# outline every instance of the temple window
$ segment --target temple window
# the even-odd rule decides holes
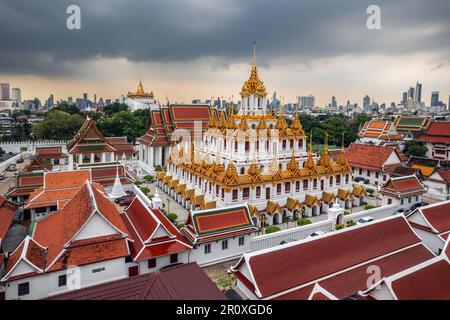
[[[294,141],[292,138],[290,141],[290,148],[293,149],[294,147]]]
[[[246,188],[243,188],[243,200],[248,200],[250,195],[250,190],[247,186]]]
[[[285,150],[286,148],[286,140],[282,140],[282,150]]]
[[[289,193],[290,192],[290,188],[291,188],[290,182],[286,182],[285,185],[285,193]]]
[[[298,142],[298,146],[301,150],[303,147],[303,139],[299,139]]]
[[[262,187],[258,186],[256,188],[256,198],[260,198],[261,194],[261,188]]]
[[[295,186],[296,192],[299,192],[300,190],[300,181],[296,181]]]
[[[249,141],[246,141],[245,144],[245,150],[247,153],[250,149],[250,145]]]
[[[308,180],[303,180],[303,189],[306,190],[308,189]]]
[[[330,176],[329,183],[331,188],[332,185],[333,187],[333,179],[334,181],[333,176]]]
[[[245,174],[245,169],[243,166],[240,170],[240,174],[243,174],[241,175]]]
[[[336,178],[336,183],[338,186],[341,182],[341,175],[337,175]]]
[[[238,189],[233,189],[232,192],[232,199],[233,201],[237,201],[238,199]]]
[[[278,185],[277,183],[277,194],[280,195],[281,193],[282,186],[280,182]]]
[[[313,188],[316,189],[317,187],[317,179],[314,179],[313,182]]]
[[[346,174],[345,181],[346,184],[350,183],[349,182],[349,174]]]

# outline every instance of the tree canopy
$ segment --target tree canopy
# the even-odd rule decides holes
[[[38,139],[46,139],[69,140],[73,138],[73,137],[84,122],[84,118],[79,114],[71,114],[58,110],[52,110],[46,114],[44,121],[38,124],[33,125],[32,129],[34,136]]]

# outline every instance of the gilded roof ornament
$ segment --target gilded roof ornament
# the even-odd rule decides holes
[[[256,57],[256,40],[253,43],[253,56],[252,69],[249,77],[247,81],[243,85],[242,89],[240,93],[242,97],[246,97],[252,94],[265,97],[267,96],[267,92],[263,82],[260,78],[257,70]]]
[[[295,111],[293,121],[290,128],[291,128],[295,135],[302,135],[304,136],[305,134],[300,121],[298,115],[297,111]]]
[[[312,130],[310,133],[310,141],[308,151],[308,157],[303,166],[304,166],[305,169],[309,170],[310,173],[314,173],[316,170],[316,166],[314,162],[313,156],[312,141]]]

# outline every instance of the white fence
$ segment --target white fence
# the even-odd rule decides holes
[[[6,170],[6,169],[9,165],[10,164],[15,164],[17,160],[21,157],[21,154],[18,154],[1,163],[0,164],[0,173]]]
[[[270,234],[257,236],[251,238],[251,251],[255,251],[265,249],[279,245],[284,241],[289,242],[305,239],[311,234],[316,231],[331,232],[333,229],[333,220],[326,220],[304,226],[302,226],[284,230]],[[373,217],[375,220],[387,217],[393,215],[400,206],[396,204],[393,204],[384,206],[344,216],[344,222],[351,220],[356,221],[363,217],[368,216]]]
[[[0,143],[0,148],[6,152],[19,153],[21,150],[21,148],[26,148],[28,152],[35,152],[36,147],[53,147],[62,146],[64,152],[66,144],[69,142],[65,140],[44,140],[40,141],[30,141],[10,142],[6,142]]]

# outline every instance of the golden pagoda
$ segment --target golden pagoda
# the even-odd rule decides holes
[[[154,96],[153,92],[147,93],[146,93],[142,84],[142,82],[140,79],[136,92],[128,92],[127,97],[132,98],[154,98]]]
[[[312,139],[312,132],[311,130],[310,137],[310,141],[308,151],[308,157],[307,159],[304,163],[303,167],[309,171],[310,173],[314,173],[316,170],[316,165],[313,158]]]
[[[253,45],[253,56],[252,69],[248,80],[244,82],[242,89],[240,93],[242,97],[246,97],[252,94],[265,97],[267,96],[267,92],[263,82],[260,78],[257,70],[256,59],[256,43],[254,40]]]
[[[318,162],[318,165],[320,165],[326,168],[329,168],[331,165],[332,164],[329,156],[328,147],[328,134],[326,131],[325,135],[324,148],[321,156]]]

